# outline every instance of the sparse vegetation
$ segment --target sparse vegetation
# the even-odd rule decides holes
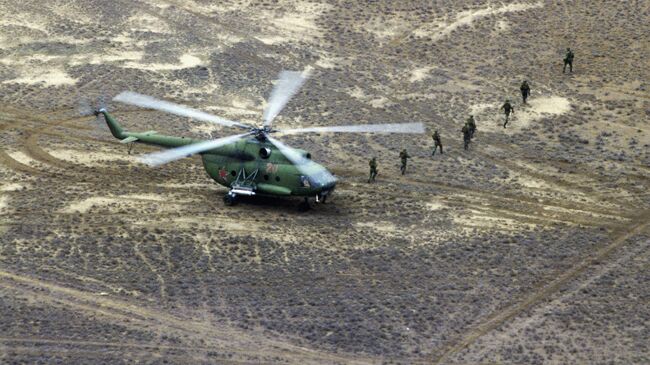
[[[639,67],[649,56],[642,43],[649,31],[640,3],[540,2],[517,3],[402,1],[352,2],[263,1],[119,1],[77,0],[65,2],[22,1],[0,3],[0,348],[0,363],[124,364],[215,363],[505,363],[645,363],[650,356],[648,291],[650,184],[648,67]],[[138,91],[205,109],[231,119],[261,121],[262,101],[280,69],[301,69],[313,64],[315,74],[277,120],[277,126],[293,126],[420,121],[440,131],[446,152],[432,159],[430,136],[343,136],[334,140],[325,135],[292,136],[291,146],[308,150],[341,179],[332,200],[305,214],[298,213],[292,200],[249,199],[234,207],[222,206],[223,189],[209,180],[196,157],[155,169],[136,164],[102,124],[76,113],[79,98],[95,100],[104,95],[112,112],[128,128],[199,137],[223,133],[170,115],[111,104],[109,98],[124,90]],[[462,151],[460,127],[470,112],[477,118],[478,132],[469,152]],[[507,96],[515,102],[516,114],[504,131],[497,110]],[[569,45],[577,52],[573,75],[561,75],[562,50]],[[517,92],[522,78],[531,82],[530,106],[520,106]],[[367,158],[378,156],[378,183],[367,185]],[[407,175],[400,177],[398,153],[405,146],[412,157]],[[136,146],[135,154],[151,150]]]

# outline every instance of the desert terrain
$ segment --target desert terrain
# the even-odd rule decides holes
[[[0,0],[0,364],[650,364],[650,25],[650,1],[355,1],[61,0]],[[197,155],[153,169],[137,162],[134,156],[157,149],[136,144],[132,154],[111,135],[103,121],[78,113],[83,102],[104,103],[126,129],[206,139],[234,134],[234,130],[110,101],[120,91],[131,90],[198,108],[231,119],[259,125],[269,92],[280,69],[299,70],[312,67],[312,77],[274,122],[278,128],[378,123],[425,122],[425,135],[311,134],[284,137],[284,143],[307,150],[340,179],[332,199],[303,214],[296,209],[297,199],[249,199],[229,208],[221,202],[226,190],[208,178]],[[469,151],[463,151],[461,128],[469,114],[476,116],[478,130]],[[505,130],[499,109],[506,98],[512,99],[516,112]],[[562,59],[567,46],[575,51],[574,73],[562,74]],[[431,132],[440,130],[445,153],[431,158]],[[378,157],[379,175],[376,184],[366,184],[370,157]],[[398,153],[405,147],[412,157],[406,175],[400,176]],[[518,87],[525,78],[533,89],[528,105],[522,105]]]

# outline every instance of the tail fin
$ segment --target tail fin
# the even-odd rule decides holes
[[[105,108],[102,108],[96,111],[95,110],[95,115],[103,114],[107,124],[112,134],[115,138],[123,140],[128,137],[124,132],[123,128],[120,125],[107,111]]]

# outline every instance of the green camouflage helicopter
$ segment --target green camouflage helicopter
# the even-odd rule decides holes
[[[309,198],[314,197],[316,202],[324,202],[334,189],[337,179],[325,168],[312,160],[309,152],[289,147],[270,135],[281,134],[287,135],[312,132],[319,133],[335,132],[340,133],[350,132],[391,133],[424,133],[424,126],[420,123],[403,123],[317,127],[279,130],[272,128],[272,121],[306,81],[309,72],[282,71],[275,85],[264,113],[263,126],[257,127],[225,119],[185,106],[128,91],[120,93],[113,100],[131,105],[168,112],[177,115],[234,128],[244,129],[245,133],[212,140],[201,140],[183,137],[161,135],[154,131],[140,132],[127,132],[105,108],[94,111],[95,116],[103,115],[113,136],[125,143],[140,143],[165,147],[170,149],[141,156],[140,161],[151,166],[157,166],[196,154],[200,154],[207,174],[218,183],[230,189],[223,199],[226,205],[233,205],[239,196],[262,196],[285,197],[294,196],[305,197],[300,210],[309,209]]]

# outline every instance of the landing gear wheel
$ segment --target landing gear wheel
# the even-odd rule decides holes
[[[236,195],[233,195],[229,193],[223,197],[224,204],[227,206],[231,206],[235,204],[236,204]]]
[[[311,209],[311,207],[306,197],[305,200],[298,205],[298,210],[301,212],[305,212]]]

